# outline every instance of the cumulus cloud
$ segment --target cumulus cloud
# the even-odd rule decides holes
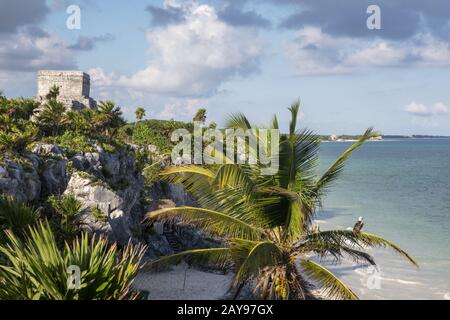
[[[423,104],[415,102],[411,102],[411,103],[407,105],[404,107],[404,111],[413,115],[424,117],[429,117],[435,115],[445,115],[450,114],[450,108],[442,102],[438,102],[430,106]]]
[[[5,34],[14,33],[24,26],[36,24],[43,21],[44,19],[50,11],[46,3],[46,0],[35,0],[31,1],[27,0],[16,0],[12,1],[8,0],[0,0],[0,35]]]
[[[223,21],[232,25],[239,26],[249,26],[265,28],[269,28],[271,25],[271,21],[262,16],[262,15],[254,10],[243,10],[242,6],[245,2],[230,2],[222,9],[218,13],[218,17]]]
[[[114,36],[110,34],[104,34],[106,35],[96,36],[92,37],[80,36],[75,43],[67,47],[72,50],[83,51],[89,51],[93,50],[98,43],[110,42],[116,39],[115,38]]]
[[[280,26],[292,29],[300,29],[307,26],[321,27],[325,33],[335,36],[344,36],[362,38],[378,38],[402,40],[412,37],[424,29],[436,37],[448,38],[450,15],[450,2],[441,0],[411,0],[407,1],[399,0],[379,0],[375,2],[371,0],[340,0],[338,7],[334,1],[324,0],[268,0],[276,4],[286,4],[294,6],[294,13],[284,19]],[[366,28],[366,20],[368,16],[366,12],[367,6],[377,4],[381,9],[381,16],[382,26],[381,30],[374,31]]]
[[[223,1],[223,5],[217,11],[218,19],[228,24],[235,26],[246,26],[266,28],[271,27],[271,21],[263,16],[254,9],[246,10],[244,7],[248,1],[246,0],[235,1],[231,0],[232,1]],[[185,10],[186,5],[191,5],[196,3],[193,0],[185,1],[184,5],[179,3],[175,0],[164,0],[163,7],[152,5],[147,6],[146,11],[150,13],[152,26],[167,26],[167,25],[180,23],[186,21]]]
[[[73,56],[65,43],[56,35],[43,30],[39,25],[46,17],[50,12],[50,8],[45,0],[37,0],[33,1],[21,0],[12,1],[4,0],[0,0],[0,67],[4,72],[29,72],[44,68],[73,68],[76,64]]]
[[[76,63],[70,51],[66,47],[66,45],[58,36],[45,33],[41,34],[30,34],[25,31],[21,31],[17,34],[0,37],[0,69],[11,71],[35,71],[44,68],[52,68],[56,69],[63,68],[71,68],[75,67]]]
[[[450,66],[450,50],[449,43],[443,40],[435,38],[431,34],[421,33],[410,39],[402,41],[394,41],[379,39],[360,39],[348,37],[339,37],[328,34],[318,27],[305,27],[298,31],[295,40],[286,45],[286,55],[296,66],[300,75],[317,75],[347,73],[366,67],[396,67],[409,66],[444,67]]]
[[[151,22],[153,26],[166,26],[170,24],[179,23],[184,21],[184,15],[183,10],[181,5],[174,1],[165,0],[162,8],[158,6],[152,5],[147,6],[146,11],[150,13],[151,17]]]
[[[157,118],[164,119],[173,119],[175,118],[180,119],[180,114],[183,119],[181,120],[191,120],[195,114],[197,110],[205,106],[207,101],[204,99],[172,99],[164,105],[162,110],[156,115]]]
[[[154,28],[147,31],[147,39],[151,45],[152,57],[145,68],[128,77],[123,76],[116,80],[119,84],[140,90],[147,90],[155,93],[176,96],[196,97],[213,95],[222,83],[236,76],[246,76],[257,71],[264,46],[257,30],[253,28],[232,26],[220,20],[216,10],[211,6],[190,2],[180,5],[176,2],[166,1],[164,5],[173,7],[183,12],[182,22]]]

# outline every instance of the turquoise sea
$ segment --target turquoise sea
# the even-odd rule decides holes
[[[396,140],[371,141],[353,153],[341,178],[330,191],[325,199],[323,209],[318,213],[317,217],[321,230],[352,227],[360,215],[365,219],[365,231],[380,235],[398,244],[415,258],[421,266],[418,270],[399,256],[389,250],[371,250],[379,266],[379,271],[372,268],[355,268],[350,261],[346,261],[340,266],[329,265],[330,269],[337,274],[363,299],[450,299],[450,139],[400,139]],[[320,169],[322,173],[352,142],[324,142],[321,146]]]

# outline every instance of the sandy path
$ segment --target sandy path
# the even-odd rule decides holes
[[[134,283],[134,287],[139,290],[144,290],[149,292],[148,300],[215,300],[222,299],[230,288],[232,278],[231,274],[224,275],[204,272],[194,269],[186,269],[186,266],[180,265],[171,270],[157,273],[143,272],[136,277]],[[186,278],[185,287],[184,287],[185,274]]]

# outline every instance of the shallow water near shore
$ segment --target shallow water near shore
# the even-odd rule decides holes
[[[372,268],[354,268],[351,262],[344,261],[343,265],[337,266],[330,265],[330,269],[349,285],[361,299],[450,299],[450,139],[399,139],[389,141],[369,142],[351,156],[341,177],[330,191],[325,199],[323,209],[318,213],[317,217],[321,230],[352,227],[359,217],[363,215],[365,222],[364,230],[384,237],[396,243],[414,257],[420,266],[419,271],[407,261],[388,249],[371,251],[379,266],[379,274]],[[324,171],[351,143],[346,141],[321,144],[320,161],[320,173]]]

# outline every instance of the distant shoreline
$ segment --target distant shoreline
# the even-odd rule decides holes
[[[382,135],[378,138],[369,140],[370,141],[392,141],[392,139],[406,139],[404,140],[413,139],[450,139],[450,136],[444,136],[422,135],[413,135],[409,136],[403,135]],[[319,138],[324,142],[354,142],[358,140],[361,136],[346,135],[342,135],[338,136],[334,135],[319,135]]]

